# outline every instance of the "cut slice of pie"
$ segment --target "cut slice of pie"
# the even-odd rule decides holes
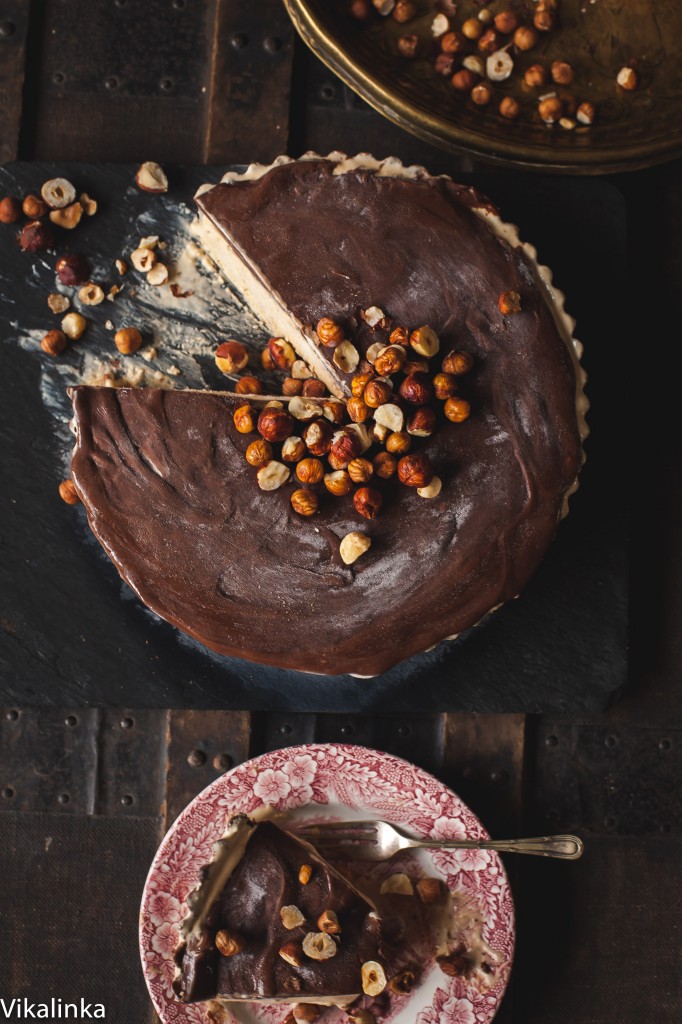
[[[231,819],[224,837],[216,846],[214,860],[202,870],[202,882],[188,900],[190,911],[182,926],[182,939],[176,954],[175,992],[182,1001],[191,1002],[213,998],[346,1005],[363,992],[362,965],[379,963],[380,921],[372,904],[309,846],[268,820],[257,823],[241,815]]]

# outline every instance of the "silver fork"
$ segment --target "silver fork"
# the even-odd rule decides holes
[[[577,859],[583,855],[584,845],[580,838],[574,835],[561,835],[501,840],[482,840],[464,839],[440,840],[414,839],[395,826],[384,821],[344,821],[329,823],[294,826],[292,831],[318,848],[325,856],[345,860],[385,860],[405,849],[477,849],[501,852],[520,853],[571,860]]]

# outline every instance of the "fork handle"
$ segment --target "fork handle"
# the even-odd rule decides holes
[[[584,845],[581,839],[573,834],[561,835],[503,840],[454,840],[450,842],[446,841],[415,841],[413,845],[417,847],[426,847],[436,849],[474,849],[493,850],[498,852],[519,853],[570,860],[580,859],[584,851]]]

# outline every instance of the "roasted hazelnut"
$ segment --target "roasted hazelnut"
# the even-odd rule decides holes
[[[42,199],[32,194],[28,194],[23,200],[21,208],[24,215],[30,219],[37,219],[43,217],[48,211],[49,207]]]
[[[393,455],[386,451],[381,451],[372,459],[374,472],[380,479],[389,479],[395,474],[397,467],[397,462]]]
[[[332,909],[325,909],[318,918],[317,922],[317,926],[320,931],[332,935],[341,933],[341,926],[339,922],[337,914]]]
[[[262,490],[269,491],[276,490],[284,484],[288,482],[291,474],[289,468],[285,465],[275,460],[271,460],[264,465],[258,468],[256,475],[258,485]]]
[[[517,313],[521,311],[521,299],[519,293],[513,290],[502,292],[498,299],[498,305],[500,312],[504,315],[509,315]]]
[[[357,531],[352,531],[341,540],[339,550],[340,556],[343,562],[348,565],[353,563],[371,547],[371,538]]]
[[[595,106],[590,102],[584,102],[579,105],[576,114],[576,116],[579,123],[585,125],[591,125],[594,121],[596,114]]]
[[[279,956],[288,963],[293,966],[301,966],[304,962],[304,958],[301,945],[292,941],[284,944],[279,950]]]
[[[512,57],[506,48],[494,52],[487,57],[486,64],[486,74],[489,80],[495,82],[499,82],[504,81],[510,77],[514,69],[514,65]]]
[[[69,478],[60,482],[58,490],[60,496],[64,502],[70,505],[74,505],[79,503],[80,499],[78,495],[74,484],[72,480]]]
[[[516,99],[510,96],[505,96],[498,107],[500,115],[509,120],[514,120],[519,116],[520,110],[520,105]]]
[[[100,286],[92,282],[88,283],[80,287],[77,294],[78,300],[84,305],[99,305],[104,299],[104,292]]]
[[[540,88],[545,86],[547,82],[547,73],[545,68],[539,64],[534,64],[527,69],[524,75],[524,81],[527,86],[533,88]]]
[[[442,372],[434,376],[432,384],[435,397],[440,400],[444,400],[456,393],[458,389],[458,383],[454,374],[446,372]]]
[[[404,327],[398,326],[393,329],[389,337],[389,342],[391,346],[400,346],[404,348],[409,344],[409,331]],[[379,354],[385,350],[385,346],[379,350]]]
[[[424,487],[429,484],[433,476],[433,473],[428,456],[423,453],[417,453],[404,456],[398,461],[398,477],[400,482],[408,486],[417,488]],[[447,401],[454,401],[450,399]]]
[[[20,219],[22,212],[22,205],[16,197],[10,196],[5,196],[0,201],[0,223],[9,224],[14,223]]]
[[[280,916],[283,925],[286,929],[291,930],[302,925],[305,921],[305,917],[299,908],[294,905],[288,905],[280,907]]]
[[[273,442],[283,441],[294,433],[295,422],[292,416],[284,409],[264,408],[260,413],[257,423],[258,432],[267,440]]]
[[[349,340],[345,340],[335,348],[332,361],[342,373],[351,374],[355,372],[360,361],[360,354],[354,345]]]
[[[54,178],[45,182],[41,188],[41,196],[45,203],[52,209],[64,209],[73,204],[76,198],[76,191],[74,186],[67,179],[61,178]]]
[[[551,65],[550,71],[552,79],[555,83],[562,85],[568,85],[572,83],[574,79],[574,71],[570,64],[564,61],[558,60],[554,60]]]
[[[270,338],[268,342],[268,349],[274,364],[279,370],[287,371],[291,368],[296,360],[296,354],[291,344],[283,338]]]
[[[309,379],[314,376],[309,366],[304,360],[296,359],[291,368],[291,378],[303,380]]]
[[[64,313],[69,308],[70,302],[68,297],[58,292],[48,294],[47,304],[52,312],[58,314]]]
[[[396,0],[395,6],[392,12],[393,19],[400,23],[405,23],[413,19],[417,13],[417,8],[413,0]]]
[[[466,38],[474,41],[479,39],[484,30],[482,22],[477,18],[468,18],[462,25],[461,31]]]
[[[437,57],[434,65],[436,73],[445,77],[450,77],[453,73],[455,63],[454,58],[451,54],[440,53]]]
[[[331,347],[336,347],[345,337],[344,328],[331,318],[321,318],[318,322],[316,328],[317,335],[320,341],[324,346]]]
[[[84,256],[77,254],[73,254],[65,256],[59,257],[56,263],[56,273],[58,278],[61,283],[67,286],[77,286],[82,284],[88,280],[90,271],[88,263]]]
[[[324,481],[325,486],[329,492],[336,496],[343,496],[348,494],[353,490],[353,485],[348,472],[344,469],[340,469],[324,475]]]
[[[498,13],[494,18],[494,24],[496,29],[500,32],[506,35],[510,34],[518,28],[519,22],[518,16],[511,10],[507,9]]]
[[[484,53],[492,53],[498,50],[502,42],[500,35],[494,28],[488,28],[478,40],[478,50]]]
[[[452,397],[447,399],[444,405],[444,412],[447,419],[457,423],[462,422],[469,418],[471,410],[470,403],[464,399],[456,397]]]
[[[429,437],[433,432],[436,425],[436,415],[433,409],[429,406],[423,406],[416,409],[408,419],[406,426],[407,433],[413,436],[422,437]]]
[[[283,442],[281,457],[285,462],[294,463],[298,462],[306,456],[306,449],[305,444],[302,438],[292,435]]]
[[[306,517],[314,515],[318,509],[318,497],[314,492],[304,488],[292,492],[290,500],[293,510],[298,514]]]
[[[323,416],[332,423],[338,425],[342,424],[345,420],[346,416],[346,408],[340,400],[330,399],[322,404]]]
[[[636,71],[633,67],[625,66],[619,70],[616,80],[618,85],[623,89],[627,91],[633,91],[637,89],[639,83],[639,79]]]
[[[253,432],[256,426],[255,411],[247,404],[237,408],[233,414],[233,422],[238,432],[245,434]]]
[[[394,454],[403,454],[409,451],[412,443],[410,437],[406,432],[398,431],[388,435],[385,442],[387,452]]]
[[[487,82],[480,82],[472,89],[471,96],[472,101],[478,106],[484,106],[490,103],[494,95],[494,91],[491,85]]]
[[[168,192],[168,178],[161,166],[157,163],[152,161],[146,161],[140,165],[135,175],[135,181],[138,187],[143,191],[157,194]]]
[[[358,436],[346,429],[342,431],[334,438],[330,454],[330,463],[334,469],[346,468],[350,461],[360,455],[361,444]]]
[[[355,493],[353,497],[354,506],[357,512],[369,520],[376,518],[382,506],[382,498],[381,494],[376,488],[368,487],[361,487]]]
[[[435,355],[441,345],[437,334],[431,327],[424,325],[411,332],[410,339],[410,346],[418,355],[428,359]]]
[[[392,344],[383,349],[377,357],[374,363],[374,371],[381,377],[388,377],[400,371],[406,360],[406,353],[405,348],[401,345]]]
[[[130,255],[131,262],[136,270],[146,274],[150,272],[157,260],[156,254],[152,248],[145,246],[141,246],[133,251]]]
[[[294,396],[302,394],[303,385],[303,381],[299,379],[289,378],[285,378],[282,383],[282,394],[286,396]]]
[[[246,461],[255,468],[258,468],[271,460],[273,456],[273,449],[271,444],[267,441],[261,438],[254,441],[249,444],[245,453]]]
[[[419,48],[419,37],[411,33],[400,36],[397,41],[397,48],[400,55],[408,59],[413,59],[416,55]]]
[[[521,51],[528,51],[538,44],[538,35],[534,28],[527,26],[519,26],[514,33],[514,45]]]
[[[350,386],[351,388],[351,393],[353,397],[362,397],[366,386],[375,376],[373,372],[369,371],[357,374],[352,378]]]
[[[373,409],[375,409],[389,401],[392,396],[392,390],[389,382],[381,379],[374,379],[369,381],[363,393],[362,398],[366,405]]]
[[[302,945],[304,954],[309,958],[316,961],[329,959],[337,954],[337,945],[334,939],[328,934],[324,932],[310,932],[304,937]]]
[[[63,352],[67,345],[67,338],[63,331],[59,330],[51,330],[44,335],[40,343],[42,351],[51,356],[57,356]]]
[[[413,359],[406,361],[403,367],[403,372],[406,376],[415,373],[429,373],[429,364],[427,359]]]
[[[61,322],[61,328],[68,338],[72,340],[78,340],[84,334],[87,327],[87,320],[81,314],[74,312],[69,312],[63,318]]]
[[[22,250],[27,252],[34,253],[41,252],[53,247],[55,243],[55,239],[54,234],[50,225],[37,220],[27,223],[22,229],[19,238],[19,243]]]
[[[301,460],[296,466],[296,475],[300,482],[308,484],[316,484],[322,481],[324,476],[324,466],[320,459],[312,457],[308,457]]]
[[[442,487],[442,481],[438,476],[433,475],[429,484],[421,488],[417,488],[417,492],[420,497],[427,499],[431,499],[436,497],[440,494]]]
[[[422,878],[417,882],[416,887],[417,894],[422,902],[428,906],[440,900],[443,894],[443,884],[438,878]]]
[[[233,374],[242,370],[248,363],[249,358],[248,351],[242,343],[234,340],[229,340],[219,345],[215,353],[215,361],[216,365],[221,372],[227,374]]]
[[[442,365],[442,369],[444,373],[451,374],[458,376],[468,373],[472,369],[474,360],[470,353],[452,350],[444,357]]]
[[[298,876],[299,884],[306,885],[309,883],[313,873],[313,869],[311,865],[307,863],[300,866]]]
[[[215,936],[215,946],[222,957],[230,957],[242,952],[246,946],[245,938],[238,933],[229,931],[226,929],[220,929]]]
[[[264,393],[263,383],[255,377],[251,376],[246,376],[239,379],[235,386],[235,393],[240,394],[250,394],[259,395]]]
[[[436,956],[436,962],[442,971],[449,977],[463,977],[470,973],[473,965],[471,960],[467,958],[463,948],[444,956]]]
[[[303,431],[302,436],[306,446],[311,453],[316,456],[322,456],[326,454],[330,451],[332,443],[333,429],[331,424],[325,419],[316,419],[305,427]]]
[[[267,372],[271,372],[275,369],[275,365],[269,350],[266,346],[261,352],[260,358],[262,368]]]
[[[326,387],[322,381],[314,378],[310,378],[302,381],[302,395],[306,397],[323,397],[327,391]]]
[[[534,15],[533,22],[536,29],[541,32],[548,32],[552,30],[556,23],[555,11],[538,6]]]
[[[466,40],[460,32],[452,31],[444,34],[440,39],[440,44],[442,52],[448,54],[454,54],[459,53],[466,48],[467,44]]]
[[[415,975],[413,971],[408,970],[404,970],[389,980],[388,987],[390,991],[396,994],[407,994],[411,992],[414,986],[415,980]]]
[[[458,91],[465,92],[470,92],[479,80],[478,76],[469,70],[462,68],[453,75],[451,81],[452,86]]]
[[[361,968],[361,975],[363,992],[367,995],[373,997],[378,995],[385,989],[387,982],[384,969],[380,963],[375,961],[364,962]]]
[[[86,193],[82,193],[79,200],[86,216],[93,216],[97,213],[98,205],[97,201],[91,197]]]
[[[119,352],[125,355],[129,355],[135,352],[141,347],[143,340],[142,336],[139,330],[133,327],[119,329],[114,336],[114,343]]]
[[[158,261],[157,261],[147,274],[147,282],[153,286],[161,286],[167,283],[169,278],[169,274],[168,267],[164,264]]]
[[[51,222],[64,229],[71,230],[78,226],[82,217],[83,210],[80,202],[76,202],[63,209],[52,209],[49,216]]]
[[[484,7],[478,12],[478,18],[484,26],[493,23],[494,15],[488,8]]]
[[[352,421],[361,423],[366,421],[370,413],[369,407],[362,398],[353,397],[348,400],[347,407],[348,415]]]
[[[368,482],[372,477],[374,470],[373,464],[367,458],[359,457],[349,463],[347,471],[352,481],[357,484]]]
[[[423,405],[427,403],[431,400],[433,393],[432,384],[427,374],[421,373],[413,373],[404,378],[400,385],[399,393],[402,398],[409,403],[415,405]]]

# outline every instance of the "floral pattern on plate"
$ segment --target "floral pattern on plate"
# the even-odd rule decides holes
[[[347,745],[310,744],[266,753],[237,767],[215,781],[189,804],[168,832],[153,861],[143,893],[140,922],[140,946],[143,969],[152,999],[163,1024],[282,1024],[289,1011],[285,1004],[229,1003],[214,1001],[190,1005],[181,1004],[173,994],[174,956],[187,906],[187,894],[197,885],[199,869],[213,858],[213,844],[222,836],[227,821],[234,813],[251,813],[267,805],[298,820],[337,820],[343,818],[382,818],[403,827],[414,835],[433,838],[488,837],[480,822],[459,797],[428,773],[397,757],[366,748]],[[514,948],[514,912],[509,883],[498,854],[487,851],[436,851],[421,852],[430,873],[441,876],[452,893],[453,906],[465,912],[475,908],[484,942],[495,963],[494,975],[486,977],[477,972],[467,978],[449,978],[434,965],[408,997],[399,1001],[379,1024],[488,1024],[495,1015],[507,983]]]

